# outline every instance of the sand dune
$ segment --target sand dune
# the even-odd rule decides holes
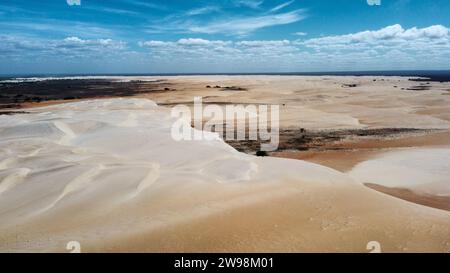
[[[167,108],[160,107],[147,99],[112,99],[79,102],[32,109],[25,115],[0,116],[0,241],[0,251],[65,251],[66,242],[76,240],[80,242],[84,251],[347,251],[365,252],[368,241],[380,241],[383,251],[450,251],[450,216],[448,212],[410,203],[369,189],[348,175],[323,166],[298,160],[256,157],[238,152],[217,137],[209,141],[174,141],[170,136],[171,117]]]
[[[378,184],[389,187],[407,188],[417,192],[431,195],[446,196],[450,196],[449,170],[450,168],[450,150],[447,146],[437,148],[412,148],[388,152],[382,154],[372,159],[363,162],[357,165],[349,172],[350,176],[359,181],[366,183],[371,183],[375,182]]]

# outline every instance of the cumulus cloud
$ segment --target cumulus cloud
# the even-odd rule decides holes
[[[125,48],[126,43],[121,41],[117,41],[110,39],[100,39],[84,40],[77,37],[69,37],[59,41],[54,41],[53,44],[56,48],[66,48],[73,49],[75,48],[85,50],[99,50],[104,49],[121,50]]]
[[[298,40],[292,43],[307,51],[314,61],[323,59],[323,56],[328,56],[329,64],[334,66],[339,65],[339,69],[350,69],[354,70],[363,69],[422,69],[427,68],[435,69],[448,68],[444,61],[450,57],[450,44],[449,29],[441,25],[435,25],[423,28],[414,27],[407,29],[398,24],[375,30],[370,30],[343,35],[329,36],[314,38],[302,41]]]
[[[436,25],[424,28],[415,28],[405,29],[400,25],[392,25],[379,30],[358,32],[358,33],[335,36],[329,36],[304,40],[247,40],[235,41],[209,40],[197,38],[187,38],[181,39],[175,42],[151,41],[141,42],[140,45],[145,47],[174,46],[181,48],[191,46],[210,48],[219,46],[237,50],[244,53],[251,48],[258,48],[262,50],[277,52],[298,52],[303,51],[309,54],[328,54],[333,55],[345,50],[350,54],[372,53],[371,54],[396,50],[425,51],[436,52],[440,49],[446,50],[450,50],[450,44],[449,29],[440,25]],[[296,35],[303,36],[307,34],[299,31]]]
[[[447,61],[450,55],[449,29],[439,25],[422,28],[415,28],[405,29],[399,25],[393,25],[378,30],[364,31],[351,34],[324,37],[301,40],[262,40],[218,41],[195,38],[186,38],[171,42],[163,41],[148,41],[139,43],[142,47],[148,49],[152,58],[157,56],[161,60],[168,60],[172,59],[188,61],[196,63],[203,61],[207,63],[237,63],[241,66],[252,65],[290,71],[311,70],[327,70],[402,69],[439,68],[448,67]],[[297,33],[302,37],[306,33]]]
[[[67,4],[71,6],[75,5],[79,5],[77,6],[81,5],[81,0],[66,0]]]
[[[154,40],[149,40],[151,41],[147,41],[141,42],[143,41],[138,42],[138,45],[142,47],[161,47],[166,46],[172,44],[171,42],[160,41]]]
[[[441,25],[435,25],[424,28],[418,28],[414,27],[409,29],[404,29],[400,24],[389,26],[379,30],[371,31],[365,31],[352,34],[334,36],[330,36],[312,39],[305,42],[305,45],[313,47],[327,47],[334,48],[338,47],[367,46],[405,46],[412,47],[425,44],[430,44],[448,43],[449,39],[449,29]]]
[[[187,47],[191,46],[210,47],[220,46],[239,47],[279,47],[288,46],[292,43],[288,40],[251,40],[233,41],[213,40],[209,40],[198,38],[183,38],[174,42],[168,41],[162,41],[154,40],[139,42],[140,47],[157,47],[176,46]]]
[[[251,41],[240,41],[235,44],[239,46],[254,47],[265,47],[270,46],[279,47],[286,46],[290,44],[290,41],[288,40],[255,40]]]
[[[207,46],[205,45],[223,46],[227,45],[231,43],[230,41],[212,40],[208,40],[196,38],[190,38],[186,39],[179,39],[177,43],[181,45],[194,46]]]
[[[291,45],[290,41],[286,40],[272,40],[236,41],[208,40],[197,38],[185,38],[174,42],[166,41],[150,41],[140,42],[139,45],[150,49],[153,55],[168,55],[177,56],[177,58],[183,58],[187,56],[205,59],[219,59],[223,60],[240,59],[257,56],[264,57],[281,57],[282,54],[298,51],[298,49]]]
[[[0,58],[3,62],[14,59],[40,60],[55,59],[82,59],[101,58],[111,60],[125,59],[124,62],[131,62],[128,58],[132,56],[136,65],[144,63],[153,68],[165,67],[167,72],[181,71],[182,66],[186,72],[192,72],[194,67],[199,71],[213,71],[224,72],[261,71],[276,72],[280,71],[327,70],[412,69],[449,69],[450,49],[449,29],[440,25],[421,28],[413,28],[405,29],[398,24],[377,30],[364,31],[351,34],[331,36],[300,40],[211,40],[195,37],[188,37],[173,41],[155,40],[142,41],[138,43],[139,47],[135,48],[121,41],[110,39],[85,39],[75,36],[59,40],[41,40],[28,37],[0,36]]]
[[[125,42],[108,39],[83,39],[76,37],[69,37],[59,40],[53,40],[31,39],[22,37],[6,36],[0,36],[2,43],[0,46],[0,53],[9,54],[25,57],[29,56],[40,57],[72,57],[77,56],[83,58],[100,57],[103,55],[108,55],[115,52],[121,52],[126,49],[126,44]]]
[[[209,40],[198,38],[182,38],[175,42],[165,41],[149,40],[151,41],[138,42],[139,46],[144,47],[158,47],[175,46],[175,45],[188,47],[189,46],[223,46],[228,45],[232,43],[231,41],[213,40]]]

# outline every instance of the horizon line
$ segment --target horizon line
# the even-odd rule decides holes
[[[57,76],[63,77],[78,76],[166,76],[189,75],[196,76],[231,75],[315,75],[335,75],[342,74],[351,75],[351,73],[356,73],[356,76],[363,76],[365,75],[370,76],[374,74],[373,76],[384,76],[380,73],[402,73],[406,76],[421,76],[415,73],[450,73],[450,69],[419,69],[417,70],[355,70],[321,71],[299,72],[174,72],[152,73],[135,72],[121,73],[79,73],[22,73],[0,74],[0,77],[34,77]],[[391,75],[384,75],[389,76]]]

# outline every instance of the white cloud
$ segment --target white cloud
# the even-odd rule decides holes
[[[159,41],[154,40],[150,40],[150,41],[139,42],[138,45],[142,47],[146,47],[144,46],[151,47],[162,47],[173,44],[171,42]]]
[[[205,25],[192,26],[188,27],[189,31],[196,33],[205,33],[209,34],[220,33],[231,34],[244,35],[259,29],[273,26],[282,25],[293,23],[302,20],[306,18],[305,10],[301,9],[285,13],[266,15],[245,18],[229,19],[225,21],[215,22]]]
[[[81,0],[66,0],[67,4],[71,6],[75,5],[79,5],[77,6],[81,5]]]
[[[142,47],[146,47],[150,49],[154,56],[170,56],[179,58],[194,57],[200,59],[216,59],[218,58],[224,61],[236,59],[251,58],[256,56],[263,57],[274,57],[278,58],[287,53],[298,51],[298,49],[291,45],[290,41],[286,40],[269,40],[241,41],[235,42],[231,41],[213,40],[208,40],[196,38],[185,38],[175,42],[165,41],[147,41],[138,43]]]
[[[190,10],[185,13],[188,16],[193,16],[206,14],[218,11],[221,9],[215,6],[207,6],[205,7],[204,7],[193,9]]]
[[[127,3],[132,5],[139,6],[152,9],[162,10],[166,10],[167,8],[164,6],[160,4],[158,4],[150,3],[145,1],[131,0],[127,0]]]
[[[109,13],[120,14],[136,16],[140,14],[137,12],[123,9],[109,8],[93,8],[91,9],[96,10]]]
[[[304,36],[309,35],[305,32],[295,32],[294,35],[300,36]]]
[[[70,43],[81,44],[85,42],[86,41],[79,39],[81,38],[75,37],[67,37],[69,38],[65,38],[64,41],[65,42]]]
[[[256,9],[260,7],[263,3],[265,1],[261,0],[234,0],[234,3],[236,6],[247,7],[254,9]]]
[[[353,34],[331,36],[301,40],[260,40],[218,41],[195,38],[185,38],[174,42],[156,41],[147,41],[139,44],[148,49],[150,58],[158,58],[158,60],[176,60],[187,65],[204,63],[204,69],[209,69],[209,65],[226,66],[242,68],[246,67],[261,68],[258,70],[275,71],[329,70],[414,69],[446,69],[450,68],[447,60],[450,58],[450,50],[449,29],[443,26],[432,26],[424,28],[416,28],[404,29],[399,25],[393,25],[378,30],[358,32]],[[296,35],[304,36],[305,32]]]
[[[40,31],[51,32],[52,35],[57,36],[82,36],[86,38],[90,38],[114,36],[118,29],[126,27],[118,25],[116,29],[107,28],[103,26],[95,24],[90,23],[86,23],[70,20],[61,20],[49,19],[43,18],[43,19],[31,21],[27,20],[20,20],[8,21],[0,22],[0,29],[16,28],[24,31],[25,33],[28,32]]]
[[[298,40],[211,40],[195,37],[188,37],[172,41],[153,40],[138,42],[140,48],[133,50],[121,41],[110,39],[85,39],[76,35],[60,40],[47,40],[35,38],[0,35],[0,58],[3,62],[17,59],[38,61],[73,59],[73,60],[84,59],[89,64],[89,59],[116,60],[123,59],[131,67],[136,64],[125,58],[132,56],[137,64],[146,64],[153,69],[167,68],[166,72],[176,72],[183,68],[185,72],[202,71],[234,72],[251,71],[265,71],[269,72],[288,71],[340,70],[403,69],[449,69],[450,47],[449,29],[441,25],[422,28],[403,29],[399,24],[378,30],[364,31],[350,34]]]
[[[290,5],[295,2],[295,0],[291,0],[291,1],[286,2],[274,7],[275,8],[273,8],[269,11],[274,12],[280,10]]]
[[[57,58],[61,58],[61,56],[77,56],[81,58],[87,58],[107,56],[116,52],[123,52],[126,48],[126,43],[124,42],[110,39],[83,39],[76,37],[70,37],[60,40],[31,39],[24,37],[4,36],[0,36],[0,40],[2,40],[2,44],[0,44],[0,52],[7,55],[20,56],[24,58],[31,56],[34,58],[38,57],[47,58],[55,57]]]
[[[256,47],[279,46],[285,46],[290,45],[290,41],[286,40],[255,40],[251,41],[240,41],[236,43],[236,45],[241,46],[252,47]]]
[[[53,41],[53,46],[56,48],[84,50],[99,50],[104,49],[121,50],[125,48],[126,43],[121,41],[117,41],[110,39],[100,39],[84,40],[77,37],[68,37],[61,41]]]
[[[282,47],[291,45],[291,41],[287,40],[249,40],[235,41],[209,40],[198,38],[182,38],[175,42],[167,41],[163,41],[153,40],[141,42],[137,43],[142,47],[163,47],[172,46],[189,47],[193,46],[204,47],[211,47],[224,46],[240,48],[259,47],[259,48],[266,47]],[[78,38],[66,38],[69,39],[73,39],[78,40]]]
[[[150,41],[139,42],[138,45],[142,47],[158,47],[179,46],[183,46],[187,47],[194,46],[201,46],[205,47],[214,46],[226,46],[232,44],[232,42],[230,41],[212,40],[207,40],[199,38],[182,38],[175,42],[167,41],[150,40]]]
[[[182,39],[178,40],[177,44],[181,45],[192,46],[196,46],[217,45],[223,46],[227,45],[231,43],[230,41],[212,40],[208,40],[197,38],[188,38],[186,39]]]
[[[258,10],[247,13],[249,14],[242,13],[230,14],[226,10],[216,6],[207,6],[171,14],[160,20],[154,20],[146,27],[145,32],[150,33],[193,33],[214,34],[219,33],[227,35],[244,36],[250,33],[263,28],[294,23],[307,18],[307,9],[299,9],[286,12],[276,12],[292,4],[294,0],[279,5],[269,10],[265,11],[260,7],[264,1],[246,0],[236,0],[231,2],[238,6],[251,7]],[[217,16],[209,16],[201,20],[195,16],[211,13],[215,11]]]
[[[415,27],[405,30],[401,25],[397,24],[374,31],[365,31],[352,34],[334,36],[330,36],[312,39],[305,42],[305,45],[313,47],[348,47],[381,46],[403,46],[412,47],[425,44],[448,43],[449,39],[449,29],[441,25],[436,25],[425,28],[417,28]]]

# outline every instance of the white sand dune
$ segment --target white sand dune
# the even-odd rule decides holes
[[[450,196],[450,148],[446,147],[440,147],[438,148],[412,148],[399,151],[393,151],[385,153],[373,159],[361,163],[356,166],[349,172],[350,176],[359,181],[366,183],[374,183],[389,187],[396,187],[409,189],[421,193],[440,196]]]
[[[325,167],[301,161],[271,158],[258,158],[237,152],[218,138],[210,141],[173,141],[170,135],[172,120],[169,111],[146,99],[110,99],[88,101],[31,109],[29,114],[0,117],[0,251],[65,251],[66,242],[76,240],[81,243],[83,251],[350,251],[365,252],[367,242],[377,240],[385,251],[450,251],[450,216],[448,212],[417,205],[367,189],[346,175]]]

